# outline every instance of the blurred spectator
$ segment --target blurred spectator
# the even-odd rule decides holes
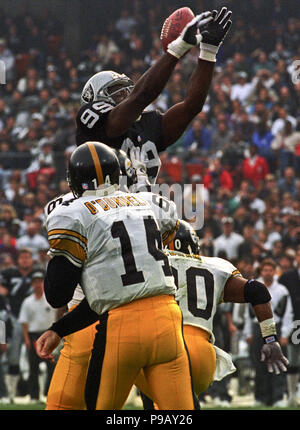
[[[111,60],[112,54],[118,52],[119,49],[115,42],[109,38],[107,34],[104,33],[99,36],[99,40],[96,49],[97,54],[99,59],[103,66],[104,67],[105,67],[107,63]]]
[[[231,95],[231,100],[235,100],[237,99],[242,103],[240,104],[245,105],[248,98],[253,88],[251,83],[247,82],[247,73],[244,71],[240,71],[237,76],[237,82],[232,86]]]
[[[256,319],[252,308],[248,305],[246,309],[244,333],[249,344],[250,354],[255,370],[255,385],[254,390],[256,405],[277,406],[285,406],[284,398],[284,394],[286,390],[286,375],[283,373],[277,375],[266,372],[265,363],[261,363],[260,358],[260,351],[263,344],[259,325]],[[260,266],[260,276],[259,280],[265,284],[269,291],[272,298],[270,302],[273,312],[280,344],[284,352],[287,346],[292,327],[293,314],[290,294],[284,286],[275,279],[276,263],[270,259],[265,259]]]
[[[274,137],[267,125],[266,121],[260,121],[257,125],[252,137],[252,142],[257,146],[259,155],[263,156],[267,160],[270,170],[274,171],[275,167],[274,162],[274,154],[271,147],[272,142]]]
[[[45,330],[49,328],[56,319],[56,310],[49,305],[44,294],[44,279],[45,273],[40,270],[32,273],[31,282],[33,293],[24,300],[21,306],[19,318],[19,322],[22,326],[25,343],[28,355],[29,367],[29,376],[28,383],[29,393],[31,400],[36,402],[40,400],[41,391],[39,383],[39,364],[43,361],[37,354],[35,348],[35,343]],[[55,364],[48,360],[45,361],[47,368],[47,376],[43,394],[46,396],[47,394]]]
[[[19,249],[26,248],[31,250],[34,260],[38,260],[38,251],[42,249],[46,249],[49,247],[47,239],[39,233],[38,227],[36,223],[37,222],[30,222],[27,227],[27,233],[23,236],[17,240],[17,249]]]
[[[292,125],[290,121],[286,120],[284,128],[276,134],[273,141],[271,146],[278,154],[278,159],[280,167],[282,173],[284,172],[286,167],[290,166],[295,167],[295,170],[297,170],[299,166],[300,146],[300,131],[293,131]]]
[[[130,16],[129,10],[128,9],[124,9],[121,11],[121,15],[119,19],[117,19],[115,26],[117,30],[121,33],[121,36],[125,39],[129,39],[131,31],[135,26],[137,23],[133,16]]]
[[[185,134],[184,141],[185,148],[187,149],[191,148],[196,149],[201,152],[202,150],[207,151],[211,148],[211,133],[209,129],[204,126],[203,122],[199,117],[193,120],[191,126],[187,130]]]
[[[295,129],[297,122],[296,118],[295,118],[291,115],[289,115],[287,109],[283,107],[279,107],[277,117],[272,124],[271,128],[271,132],[273,136],[276,136],[277,134],[278,133],[284,129],[287,120],[291,123],[293,129]]]
[[[250,255],[251,253],[252,246],[255,242],[255,230],[251,224],[246,224],[243,229],[243,233],[242,235],[244,239],[244,240],[238,247],[238,257],[239,259]]]
[[[3,61],[5,65],[5,75],[6,81],[11,81],[14,77],[14,72],[15,60],[14,56],[12,52],[7,46],[6,42],[4,39],[0,39],[0,61]]]
[[[258,154],[258,148],[256,144],[251,144],[249,147],[249,157],[246,157],[243,161],[243,178],[251,181],[256,188],[260,182],[263,181],[269,172],[269,167],[266,159]]]
[[[206,188],[211,192],[216,193],[220,188],[231,191],[233,187],[233,182],[232,178],[230,174],[222,165],[220,159],[216,157],[213,159],[207,172],[203,178],[203,183]]]
[[[1,272],[0,285],[0,294],[7,299],[11,310],[12,334],[8,348],[7,353],[8,369],[6,377],[7,386],[10,400],[12,401],[16,395],[17,386],[20,376],[20,370],[19,366],[20,354],[23,339],[21,326],[18,320],[20,309],[24,299],[31,293],[31,274],[34,268],[34,264],[31,251],[24,249],[19,249],[17,260],[17,265],[6,269]]]
[[[233,219],[230,217],[225,217],[221,219],[223,234],[217,237],[214,242],[214,256],[218,257],[222,251],[229,261],[235,260],[234,261],[238,258],[238,250],[240,245],[244,242],[244,238],[240,234],[233,232]]]
[[[283,193],[287,192],[293,195],[294,194],[296,189],[296,185],[295,172],[293,167],[287,167],[284,171],[284,177],[279,180],[278,183],[278,188],[281,193]]]
[[[225,145],[231,141],[233,136],[233,132],[228,128],[228,123],[224,120],[219,120],[217,124],[217,129],[212,133],[211,140],[211,146],[210,148],[214,153],[223,149]]]

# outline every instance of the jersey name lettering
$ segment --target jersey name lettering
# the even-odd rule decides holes
[[[111,209],[114,209],[119,207],[132,206],[143,206],[147,205],[147,203],[135,196],[122,196],[118,197],[107,197],[94,200],[84,203],[85,205],[94,216],[98,211],[96,205],[99,205],[105,212]]]

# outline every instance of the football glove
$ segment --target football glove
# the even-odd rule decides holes
[[[230,19],[233,11],[228,11],[226,7],[223,7],[219,13],[215,9],[212,13],[213,19],[203,27],[199,29],[202,39],[200,43],[200,54],[199,58],[208,61],[212,62],[216,62],[216,55],[219,49],[231,26],[232,22]]]
[[[206,25],[213,19],[212,12],[208,11],[195,16],[184,28],[180,34],[178,38],[168,44],[167,52],[172,55],[179,59],[188,51],[195,46],[199,44],[202,38],[199,33],[197,36],[197,29],[202,29]]]
[[[287,367],[289,363],[287,358],[283,354],[279,343],[277,341],[269,343],[265,343],[262,347],[261,352],[261,361],[266,363],[268,372],[270,373],[274,373],[274,371],[277,376],[281,372],[287,372]]]
[[[132,147],[130,151],[130,158],[131,162],[136,174],[137,182],[130,187],[130,192],[136,192],[141,191],[144,187],[146,191],[150,184],[147,173],[146,163],[148,160],[146,153],[141,151],[141,148],[137,147]]]

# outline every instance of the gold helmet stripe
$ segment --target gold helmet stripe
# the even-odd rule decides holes
[[[100,185],[104,183],[103,174],[101,164],[96,150],[92,142],[87,142],[87,145],[91,153],[92,158],[94,163],[97,176],[97,181],[98,185]]]

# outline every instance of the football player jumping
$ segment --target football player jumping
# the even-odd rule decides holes
[[[101,71],[90,78],[86,83],[83,89],[81,98],[83,104],[78,113],[76,119],[77,131],[76,138],[77,146],[87,141],[100,141],[111,147],[124,150],[130,158],[130,148],[139,146],[147,155],[147,173],[151,183],[155,183],[161,163],[158,154],[177,141],[193,118],[202,110],[211,83],[217,52],[231,26],[231,13],[225,6],[221,11],[205,12],[195,17],[183,30],[179,37],[168,45],[168,50],[134,85],[130,78],[125,75],[110,71]],[[196,46],[200,41],[200,53],[198,63],[188,83],[185,97],[183,101],[174,105],[163,114],[158,111],[144,111],[161,93],[179,60],[187,51]],[[195,35],[197,28],[200,34]]]

